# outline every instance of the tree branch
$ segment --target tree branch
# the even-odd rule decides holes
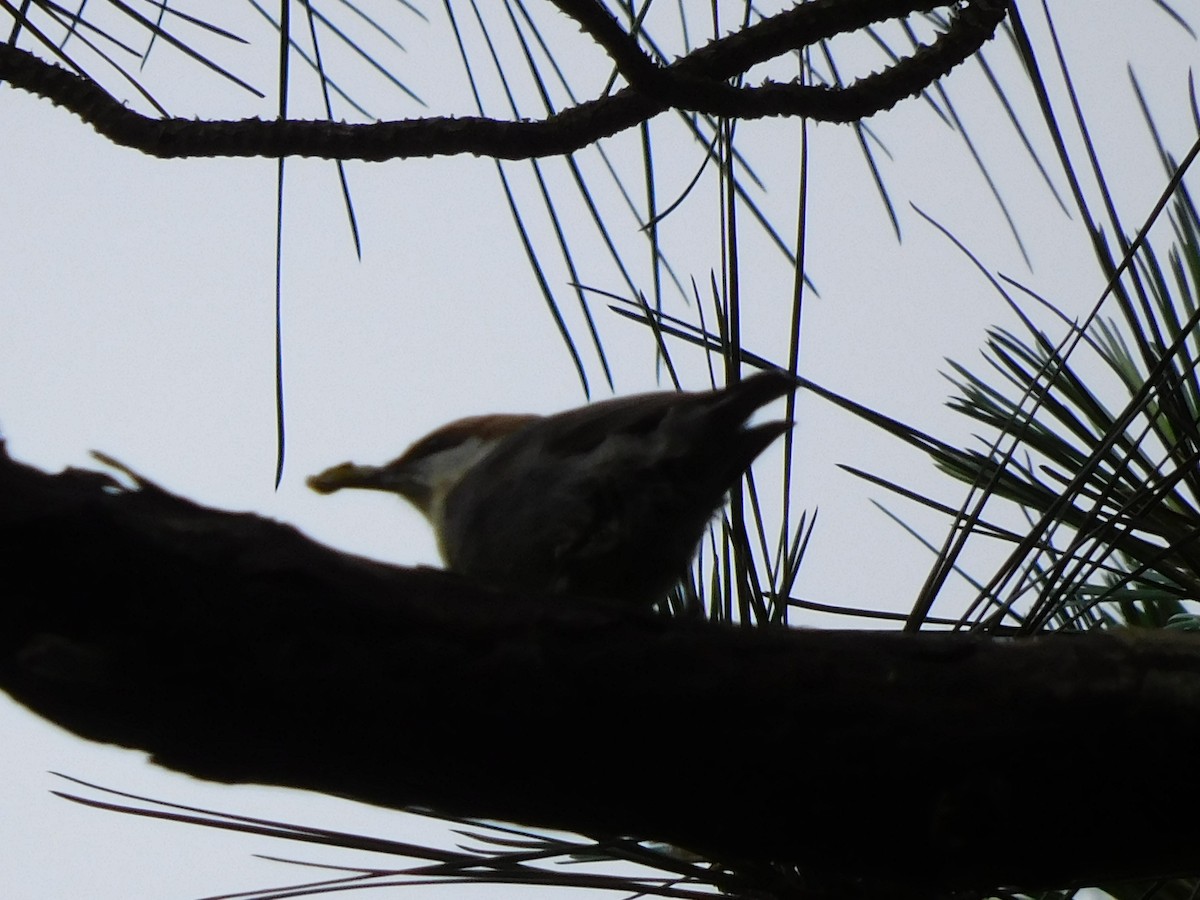
[[[561,11],[575,19],[580,25],[607,53],[618,71],[632,87],[651,93],[663,83],[663,71],[648,54],[643,52],[635,38],[624,30],[603,4],[594,0],[552,0],[553,4]]]
[[[156,763],[212,780],[287,785],[386,805],[533,823],[596,835],[627,835],[664,840],[717,858],[799,866],[807,873],[907,891],[1053,886],[1200,871],[1200,782],[1190,776],[1200,744],[1200,643],[1189,637],[1128,632],[999,642],[962,635],[740,630],[591,605],[493,594],[438,571],[393,568],[334,552],[268,520],[202,508],[145,482],[128,491],[96,472],[41,473],[0,456],[0,686],[31,710],[87,738],[148,751]]]
[[[557,0],[560,8],[572,12],[610,53],[632,86],[538,121],[504,121],[478,117],[434,117],[362,124],[283,120],[200,121],[180,118],[154,118],[135,113],[91,80],[10,45],[0,45],[0,79],[69,109],[114,143],[163,158],[225,156],[305,156],[376,161],[468,153],[502,159],[525,159],[570,153],[674,108],[727,117],[804,116],[820,121],[854,122],[917,94],[972,55],[994,32],[1005,12],[1000,0],[972,0],[952,15],[949,30],[888,69],[841,88],[770,82],[755,88],[725,83],[760,62],[881,20],[943,5],[921,0],[812,0],[711,43],[668,66],[656,66],[611,17],[602,22],[593,5],[575,0]]]

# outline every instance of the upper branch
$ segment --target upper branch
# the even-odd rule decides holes
[[[590,34],[604,49],[614,63],[618,71],[631,86],[644,90],[655,90],[662,82],[662,71],[651,57],[642,51],[634,37],[626,32],[604,6],[596,0],[551,0],[557,8],[578,21],[584,31]]]
[[[0,78],[73,111],[111,141],[158,157],[252,156],[281,157],[290,155],[375,161],[468,153],[502,159],[525,159],[570,153],[673,108],[726,117],[805,116],[818,121],[857,121],[918,93],[973,54],[994,32],[1005,12],[1002,0],[970,0],[952,15],[948,31],[889,68],[841,88],[770,82],[758,87],[734,86],[727,81],[778,55],[886,18],[942,5],[922,0],[812,0],[711,43],[668,66],[657,66],[606,12],[582,0],[556,0],[560,8],[572,13],[609,52],[631,85],[608,96],[588,101],[541,120],[505,121],[479,117],[434,117],[361,124],[284,120],[199,121],[180,118],[152,118],[130,110],[93,81],[9,45],[0,45]]]

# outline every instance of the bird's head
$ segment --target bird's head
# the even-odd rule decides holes
[[[441,427],[416,442],[396,459],[382,466],[360,465],[348,462],[337,465],[307,479],[308,486],[319,493],[328,494],[344,488],[371,489],[399,494],[419,509],[438,530],[446,496],[479,461],[489,454],[502,439],[541,417],[536,415],[496,414],[463,418]]]

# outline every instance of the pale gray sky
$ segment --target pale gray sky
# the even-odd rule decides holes
[[[347,165],[365,248],[362,263],[354,258],[332,163],[295,160],[288,163],[284,263],[284,329],[289,445],[283,484],[274,491],[273,308],[275,162],[268,160],[152,160],[109,144],[65,111],[6,87],[0,90],[2,129],[5,301],[0,304],[0,426],[14,457],[50,470],[89,463],[88,450],[99,449],[199,503],[272,515],[342,549],[398,562],[434,564],[434,545],[416,513],[384,495],[319,497],[305,489],[304,476],[344,459],[383,461],[439,423],[477,411],[556,411],[584,400],[514,233],[492,161],[472,158]],[[822,293],[807,304],[802,371],[812,379],[954,440],[973,430],[944,411],[943,357],[975,362],[987,325],[1014,322],[969,262],[907,207],[910,200],[951,229],[993,268],[1027,282],[1074,315],[1086,312],[1102,287],[1078,221],[1059,213],[972,65],[945,82],[1020,224],[1034,265],[1026,269],[960,138],[916,99],[869,122],[893,155],[879,157],[902,219],[903,244],[895,242],[849,127],[811,127],[808,270]],[[53,797],[54,771],[165,800],[400,838],[453,841],[421,819],[296,792],[205,784],[149,766],[142,754],[76,740],[0,696],[0,894],[7,898],[195,897],[304,880],[307,873],[249,858],[256,852],[349,864],[346,855],[84,809]],[[796,503],[822,511],[799,592],[821,602],[905,609],[924,576],[927,556],[866,501],[879,495],[833,467],[848,462],[959,500],[927,462],[808,398],[801,404]],[[1187,106],[1187,75],[1200,57],[1195,42],[1147,2],[1096,0],[1084,20],[1068,20],[1071,4],[1053,4],[1105,166],[1130,229],[1141,223],[1163,183],[1128,85],[1125,60],[1133,63],[1171,146],[1182,153],[1195,137]],[[465,85],[440,5],[429,4],[430,26],[406,17],[402,76],[426,97],[432,113],[470,112]],[[790,271],[747,225],[742,266],[749,347],[780,360],[785,349]],[[219,117],[272,114],[274,99],[253,102],[164,51],[145,70],[173,113]],[[772,191],[760,198],[791,239],[797,124],[775,121],[740,125],[740,137]],[[619,394],[655,387],[650,336],[596,304],[594,309],[614,363]],[[663,225],[686,277],[704,284],[720,262],[703,203]],[[252,43],[219,57],[270,95],[275,83],[276,37],[245,6],[229,13]],[[680,139],[677,163],[666,149],[682,132],[665,116],[655,121],[662,197],[671,197],[691,178],[699,151]],[[419,115],[416,105],[367,81],[370,112],[383,119]],[[585,228],[589,284],[623,291],[598,243]],[[1027,91],[1012,94],[1043,152],[1050,152]],[[703,360],[680,349],[689,387],[704,386]],[[635,132],[606,142],[618,160],[637,158]],[[988,57],[1014,85],[1011,53],[993,41]],[[635,226],[611,206],[623,246],[636,246]],[[528,203],[533,203],[527,165],[508,167]],[[937,537],[936,521],[890,501]],[[293,108],[315,116],[311,92],[303,89]],[[599,367],[588,357],[593,392],[605,396]],[[564,271],[553,288],[571,305]],[[596,157],[588,150],[579,162],[596,175]],[[562,182],[562,164],[548,160],[545,169]],[[544,225],[537,237],[555,260]]]

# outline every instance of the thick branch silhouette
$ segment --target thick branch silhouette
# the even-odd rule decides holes
[[[293,786],[390,806],[524,822],[599,835],[661,839],[722,859],[798,866],[812,875],[905,892],[1073,884],[1200,871],[1200,783],[1189,775],[1200,747],[1200,643],[1188,636],[1115,632],[999,642],[965,635],[741,630],[599,606],[494,594],[437,571],[395,568],[336,553],[271,520],[203,508],[145,482],[130,490],[97,473],[46,474],[0,459],[0,687],[36,713],[87,738],[148,751],[156,763],[208,779]]]
[[[303,156],[376,161],[468,153],[502,159],[527,159],[573,152],[672,109],[744,119],[772,116],[805,116],[818,121],[851,122],[890,108],[904,98],[918,94],[976,52],[993,34],[1005,14],[1002,0],[969,0],[950,14],[948,29],[931,44],[922,46],[887,69],[843,87],[770,82],[754,87],[730,84],[756,64],[881,21],[946,5],[928,0],[811,0],[713,42],[666,66],[651,58],[604,8],[588,0],[554,0],[560,9],[573,16],[607,53],[630,86],[539,120],[508,121],[479,117],[433,117],[361,124],[314,121],[245,119],[239,121],[149,117],[130,109],[91,79],[8,44],[0,44],[0,80],[68,108],[112,142],[160,157],[257,156]]]

